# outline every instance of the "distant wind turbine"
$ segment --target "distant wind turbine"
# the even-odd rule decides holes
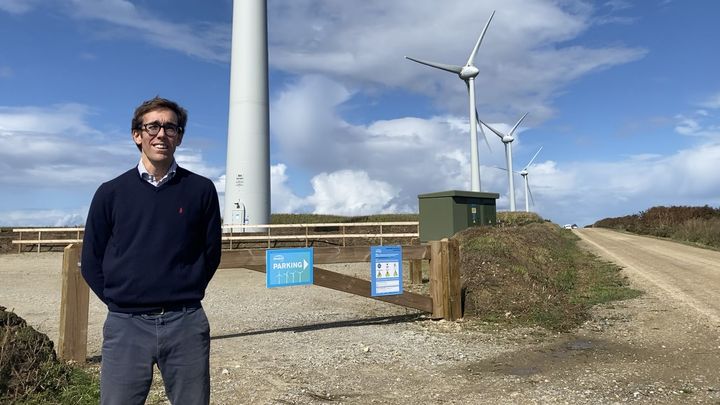
[[[520,171],[513,171],[512,173],[521,175],[524,179],[525,195],[525,211],[530,213],[530,200],[534,205],[534,199],[529,185],[528,176],[529,175],[528,168],[532,163],[543,147],[541,146],[526,166]],[[506,168],[495,166],[491,167],[510,172]]]
[[[506,161],[508,176],[508,181],[510,204],[510,211],[512,212],[516,211],[515,202],[515,194],[513,177],[512,158],[512,143],[514,140],[513,134],[528,113],[525,113],[518,121],[512,129],[506,134],[502,133],[479,119],[480,123],[485,126],[498,136],[501,139],[505,146]]]
[[[405,56],[409,60],[432,67],[450,72],[455,73],[465,82],[468,90],[469,100],[470,131],[471,143],[471,191],[481,191],[477,137],[477,129],[478,125],[476,108],[474,79],[479,74],[479,69],[474,65],[474,61],[476,54],[495,12],[493,11],[467,61],[465,66],[450,65],[426,61]]]
[[[529,166],[531,165],[536,157],[542,149],[542,145],[529,162],[519,173],[523,177],[524,181],[525,193],[525,211],[530,213],[529,202],[528,197],[533,200],[534,205],[534,199],[530,190],[528,179],[529,172],[528,171]]]

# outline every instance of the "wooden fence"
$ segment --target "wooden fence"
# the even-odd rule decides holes
[[[370,281],[353,277],[314,266],[314,284],[320,286],[415,309],[430,313],[434,319],[456,320],[461,317],[461,293],[459,267],[459,246],[456,240],[443,239],[442,241],[433,241],[425,245],[403,246],[403,260],[410,263],[410,278],[415,283],[421,275],[421,261],[429,261],[429,278],[430,296],[404,291],[399,295],[372,297]],[[80,274],[80,258],[81,244],[71,244],[64,248],[62,278],[62,290],[58,354],[62,359],[84,362],[87,355],[87,336],[89,305],[89,288]],[[371,262],[370,246],[353,246],[351,247],[326,247],[314,248],[313,263],[319,264]],[[244,268],[265,273],[265,249],[224,250],[219,268]]]
[[[327,244],[333,245],[346,246],[349,240],[370,240],[382,245],[390,239],[394,241],[401,240],[408,244],[419,241],[419,222],[413,221],[403,222],[330,223],[245,225],[243,226],[229,225],[223,225],[223,241],[225,249],[237,249],[246,244],[254,242],[260,246],[272,247],[281,242],[296,242],[307,247],[316,242],[323,241]],[[18,245],[18,253],[22,252],[23,246],[36,246],[36,251],[41,252],[42,246],[49,247],[63,247],[73,243],[82,243],[83,227],[75,228],[17,228],[12,230],[19,235],[12,243]],[[397,228],[413,228],[415,232],[397,232]],[[374,231],[368,232],[367,228]]]
[[[19,228],[13,229],[13,232],[18,234],[18,239],[11,241],[18,246],[18,253],[21,253],[23,245],[37,245],[37,252],[41,252],[41,246],[65,246],[69,244],[82,242],[82,233],[85,229],[80,227],[74,228]],[[36,236],[23,238],[27,234],[36,234]]]

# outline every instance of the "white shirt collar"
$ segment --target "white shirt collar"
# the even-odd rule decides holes
[[[149,173],[141,159],[138,165],[138,171],[142,179],[157,187],[158,187],[173,178],[176,173],[178,166],[174,159],[173,162],[167,173],[164,177],[160,179],[156,179],[155,176]]]

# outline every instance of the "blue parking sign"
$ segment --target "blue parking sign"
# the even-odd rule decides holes
[[[291,249],[266,249],[266,285],[268,288],[289,286],[313,284],[313,248],[295,248]]]

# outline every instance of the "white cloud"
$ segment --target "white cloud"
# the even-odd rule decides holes
[[[272,103],[273,160],[285,162],[273,167],[272,176],[273,212],[285,212],[302,211],[340,214],[375,209],[377,213],[392,210],[407,212],[417,210],[417,194],[453,189],[469,189],[469,132],[467,119],[453,116],[439,116],[426,119],[409,117],[371,122],[367,125],[353,125],[341,118],[337,111],[354,93],[337,82],[316,76],[302,78],[277,96],[277,101]],[[488,166],[505,166],[504,149],[500,140],[494,135],[490,139],[492,153],[481,144],[481,177],[483,190],[507,190],[505,173]],[[311,196],[297,196],[293,190],[298,189],[299,176],[293,177],[292,173],[310,173],[316,176],[310,181],[313,189]],[[521,134],[515,142],[515,152],[523,152]],[[501,122],[495,125],[504,130],[511,127]],[[341,182],[349,184],[348,189],[340,187]]]
[[[628,215],[659,205],[720,205],[720,179],[716,174],[717,164],[720,160],[720,143],[712,142],[688,148],[666,156],[644,156],[639,160],[636,155],[617,162],[579,162],[560,165],[551,161],[541,162],[530,168],[530,184],[537,204],[536,208],[540,214],[559,223],[574,222],[580,224],[589,224],[606,217]]]
[[[0,211],[0,224],[7,227],[20,226],[25,227],[29,226],[46,227],[65,227],[84,226],[88,207],[84,207],[76,210],[64,210],[53,209],[45,210],[22,210]]]
[[[7,184],[54,187],[85,184],[97,184],[120,173],[119,168],[127,169],[127,162],[137,159],[128,134],[125,142],[120,142],[111,136],[105,136],[91,127],[86,120],[91,113],[88,107],[77,104],[67,104],[48,107],[0,107],[0,185]]]
[[[369,179],[368,173],[361,171],[342,170],[332,173],[322,173],[314,177],[311,182],[315,193],[307,199],[314,207],[314,214],[334,214],[355,216],[391,212],[396,212],[398,207],[391,203],[397,193],[390,184],[383,181]]]
[[[0,0],[0,10],[13,14],[22,14],[26,13],[30,11],[35,7],[39,0]]]
[[[675,127],[675,131],[683,135],[692,135],[698,132],[700,126],[696,120],[689,118],[682,118]]]
[[[138,151],[132,142],[129,133],[103,133],[94,129],[87,121],[92,114],[87,106],[76,104],[67,104],[48,107],[0,107],[0,185],[19,185],[53,187],[96,185],[115,177],[137,163],[139,159]],[[180,165],[216,181],[225,169],[208,164],[204,159],[201,151],[189,148],[179,148],[176,157]]]
[[[393,212],[408,212],[413,210],[409,207],[399,207],[392,203],[397,193],[394,187],[386,182],[372,179],[365,171],[340,170],[332,173],[321,173],[313,177],[310,181],[313,191],[309,196],[301,197],[295,194],[288,185],[289,177],[286,172],[287,168],[286,164],[278,164],[271,167],[273,212],[281,213],[302,212],[311,212],[317,214],[329,214],[354,216]]]
[[[720,92],[711,96],[700,104],[702,106],[706,108],[713,109],[720,109]]]
[[[277,213],[294,213],[308,211],[308,206],[304,199],[293,192],[287,183],[288,181],[288,175],[286,174],[287,166],[281,163],[271,166],[271,200],[272,212]]]
[[[123,28],[122,35],[131,36],[137,36],[150,43],[161,48],[179,51],[197,58],[214,62],[229,62],[229,57],[231,26],[224,24],[199,22],[192,25],[169,21],[161,12],[156,13],[150,10],[142,8],[127,0],[70,0],[70,13],[75,17],[81,20],[97,20],[109,23],[113,26]]]
[[[371,122],[367,125],[351,125],[336,112],[355,94],[332,79],[302,78],[279,94],[273,105],[273,136],[277,145],[274,151],[286,162],[273,168],[273,212],[298,212],[348,213],[362,211],[361,207],[372,207],[373,212],[417,210],[417,194],[452,189],[467,189],[469,185],[468,123],[464,117],[440,116],[425,119],[409,117]],[[559,223],[587,224],[608,216],[629,214],[660,204],[718,204],[720,181],[713,173],[719,159],[720,144],[709,142],[674,154],[638,153],[614,162],[578,162],[562,163],[544,159],[542,152],[530,170],[529,182],[540,214]],[[506,210],[508,205],[506,173],[489,166],[505,166],[503,145],[498,137],[488,133],[492,149],[489,153],[481,142],[481,171],[483,190],[499,191],[498,209]],[[513,146],[516,170],[527,163],[536,150],[528,150],[521,141],[532,134],[532,127],[521,128]],[[708,133],[712,126],[699,123],[698,118],[710,120],[710,116],[678,117],[678,127],[686,128],[687,133]],[[310,180],[313,190],[310,196],[299,196],[293,191],[301,179],[292,178],[294,173],[321,173]],[[522,179],[518,176],[515,181],[517,206],[524,207],[524,189]],[[491,122],[500,131],[508,131],[514,123]],[[292,112],[281,116],[280,111]],[[295,201],[290,204],[277,201]]]
[[[689,136],[702,137],[714,139],[720,138],[720,127],[714,123],[716,119],[711,113],[706,110],[696,110],[691,117],[680,114],[675,117],[677,121],[674,130],[681,135]]]
[[[270,2],[270,54],[272,66],[276,69],[302,74],[317,73],[357,83],[363,83],[363,87],[404,87],[433,96],[438,106],[454,113],[464,112],[466,108],[466,90],[462,82],[454,75],[405,60],[404,55],[450,64],[464,64],[487,18],[493,9],[497,11],[476,58],[476,64],[481,72],[477,79],[479,111],[488,111],[507,119],[504,114],[532,111],[536,121],[552,115],[551,99],[570,82],[591,72],[639,59],[645,54],[644,50],[619,46],[595,48],[562,45],[566,41],[577,37],[593,24],[593,8],[579,3],[557,3],[538,0],[512,0],[500,2],[465,2],[462,7],[438,7],[437,2],[426,0],[398,0],[391,2],[376,0],[351,3],[322,1],[286,2]]]
[[[0,131],[35,132],[39,132],[49,134],[54,134],[66,132],[87,135],[99,135],[100,133],[85,123],[85,118],[92,114],[91,109],[83,104],[62,104],[49,107],[4,107],[0,106]]]
[[[633,4],[628,1],[624,0],[608,0],[610,1],[606,1],[604,5],[609,8],[613,11],[625,10],[626,9],[632,8]]]
[[[180,166],[212,180],[216,186],[219,185],[221,174],[222,176],[222,183],[224,188],[224,167],[212,166],[204,159],[201,151],[181,147],[176,150],[175,159]]]

